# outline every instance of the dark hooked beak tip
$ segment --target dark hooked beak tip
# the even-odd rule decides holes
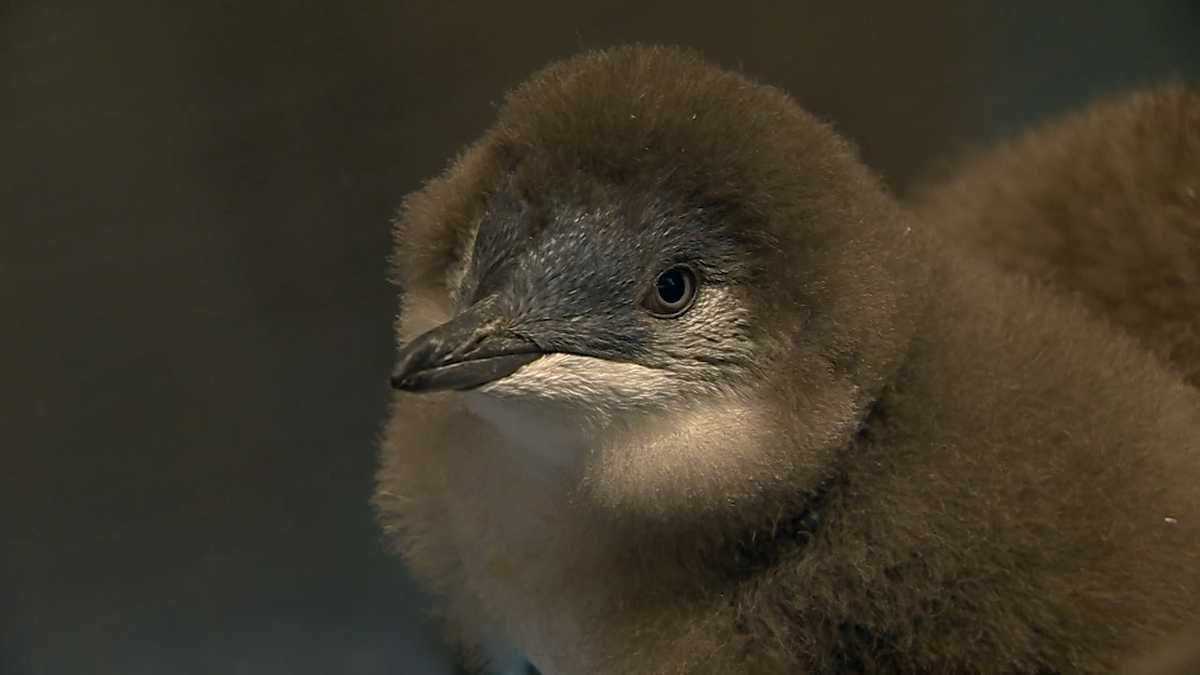
[[[468,310],[450,321],[416,338],[402,349],[390,381],[393,389],[409,392],[425,392],[451,390],[469,390],[506,377],[544,354],[533,341],[514,334],[494,329],[495,321],[490,319],[487,304]]]
[[[391,378],[391,386],[397,390],[411,392],[421,392],[451,390],[468,390],[504,378],[540,357],[541,353],[518,353],[493,356],[449,363],[435,367],[394,373]]]

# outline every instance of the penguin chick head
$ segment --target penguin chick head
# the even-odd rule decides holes
[[[392,385],[405,392],[460,391],[480,409],[549,412],[548,418],[581,420],[602,451],[592,453],[591,479],[615,502],[639,501],[632,491],[661,496],[677,483],[692,497],[706,484],[720,495],[760,493],[772,482],[795,485],[797,471],[817,475],[857,427],[870,401],[899,361],[912,330],[917,245],[907,220],[846,143],[782,93],[706,64],[692,53],[662,48],[630,47],[589,54],[551,66],[509,95],[495,126],[442,176],[408,199],[397,227],[397,269],[407,308],[397,329],[403,342]]]
[[[462,390],[498,398],[542,401],[602,418],[657,408],[731,389],[755,370],[755,342],[748,301],[740,287],[753,282],[745,255],[703,206],[674,212],[667,204],[642,203],[630,214],[627,194],[589,204],[562,201],[546,209],[504,195],[493,199],[468,251],[462,278],[450,285],[454,317],[405,345],[392,384],[405,391]]]

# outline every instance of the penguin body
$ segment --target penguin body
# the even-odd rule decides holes
[[[912,201],[922,220],[941,229],[946,240],[1011,272],[1027,275],[1078,298],[1090,309],[1134,335],[1195,386],[1200,386],[1200,89],[1177,83],[1111,97],[1049,122],[962,162],[949,175],[918,190]]]
[[[397,225],[396,277],[403,294],[395,397],[384,439],[376,500],[384,532],[414,573],[439,596],[446,625],[472,666],[496,672],[526,657],[545,675],[563,673],[1108,672],[1200,617],[1200,396],[1136,343],[1037,283],[956,254],[889,196],[847,143],[780,92],[708,65],[689,52],[636,46],[584,55],[547,68],[509,96],[495,126],[442,176],[408,198]]]

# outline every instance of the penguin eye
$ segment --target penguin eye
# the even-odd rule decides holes
[[[642,305],[652,314],[661,318],[675,318],[686,312],[692,305],[696,295],[697,285],[695,273],[687,266],[674,266],[659,274],[653,287],[643,300]]]

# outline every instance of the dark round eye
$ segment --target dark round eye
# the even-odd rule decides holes
[[[643,304],[652,314],[664,318],[676,317],[687,311],[693,303],[696,295],[697,285],[694,272],[686,266],[674,266],[658,275],[654,286],[644,299]]]

